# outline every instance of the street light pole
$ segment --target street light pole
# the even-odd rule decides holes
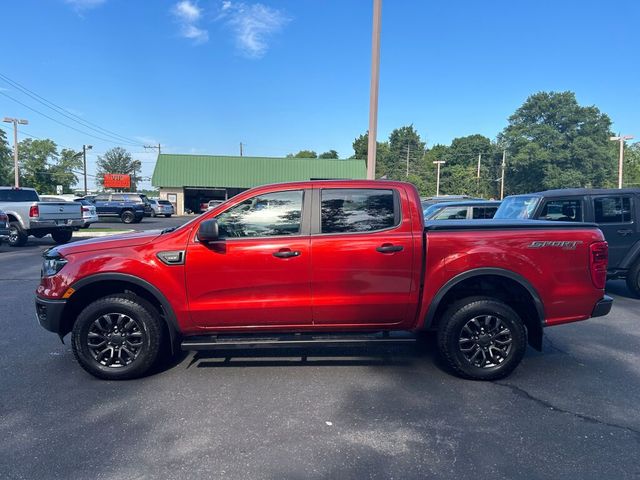
[[[83,145],[83,151],[84,181],[84,196],[88,195],[87,180],[87,174],[86,155],[86,151],[92,149],[92,145]]]
[[[477,173],[477,195],[481,194],[480,193],[480,183],[481,163],[481,159],[482,153],[480,153],[478,154]]]
[[[610,141],[619,141],[620,144],[619,149],[619,154],[618,177],[618,188],[621,189],[623,185],[623,171],[624,149],[624,141],[635,138],[630,135],[619,135],[617,136],[610,137]]]
[[[14,129],[14,184],[15,188],[19,188],[19,176],[18,155],[17,124],[28,125],[28,121],[24,119],[5,117],[3,121],[6,123],[13,123]]]
[[[446,161],[444,161],[440,160],[431,162],[437,165],[437,174],[436,193],[436,197],[439,196],[440,180],[440,169],[441,165],[446,163]]]
[[[380,42],[380,34],[381,16],[382,0],[373,0],[373,19],[371,76],[370,87],[370,103],[367,158],[367,179],[375,180],[376,155],[377,143],[377,123],[379,72]]]

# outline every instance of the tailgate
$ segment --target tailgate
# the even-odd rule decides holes
[[[76,202],[38,202],[39,215],[39,219],[44,220],[57,220],[78,219],[82,219],[81,204]]]

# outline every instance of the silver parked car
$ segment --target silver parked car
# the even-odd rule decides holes
[[[80,228],[88,229],[91,224],[99,221],[95,205],[88,201],[82,198],[75,198],[74,196],[62,195],[41,195],[40,197],[41,201],[48,202],[71,201],[76,202],[81,204],[83,223]]]
[[[152,211],[152,217],[163,215],[167,218],[176,213],[173,204],[167,200],[159,199],[150,199],[149,201],[151,205]]]

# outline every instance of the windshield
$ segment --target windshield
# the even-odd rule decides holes
[[[513,197],[507,197],[502,203],[495,214],[494,219],[531,219],[538,203],[541,197],[533,196],[515,196]]]
[[[423,213],[425,219],[429,219],[431,215],[441,208],[441,206],[437,204],[435,204],[424,208]]]

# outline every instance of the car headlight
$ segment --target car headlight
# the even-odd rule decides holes
[[[67,261],[56,249],[51,249],[44,252],[43,255],[44,259],[41,271],[41,276],[46,277],[55,275],[66,265]]]

